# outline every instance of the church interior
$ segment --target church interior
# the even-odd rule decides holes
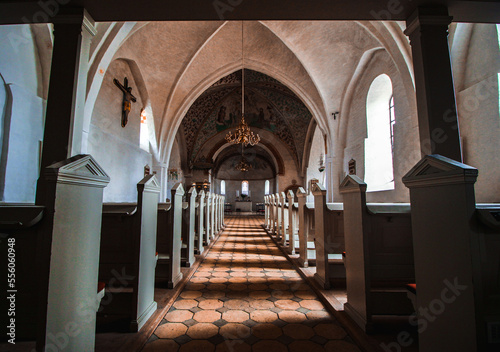
[[[500,2],[471,0],[251,1],[245,0],[183,1],[13,0],[0,3],[0,243],[2,262],[2,333],[0,352],[37,351],[297,351],[378,352],[499,351],[500,342]]]

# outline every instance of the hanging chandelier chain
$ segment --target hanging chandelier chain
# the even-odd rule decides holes
[[[245,120],[245,84],[244,51],[244,21],[242,21],[241,33],[242,43],[242,48],[241,46],[242,54],[242,102],[241,100],[242,108],[242,115],[240,123],[236,130],[234,131],[234,135],[232,132],[228,132],[225,139],[228,143],[233,144],[241,144],[245,146],[251,145],[252,146],[258,144],[260,140],[260,136],[253,133],[248,125]]]

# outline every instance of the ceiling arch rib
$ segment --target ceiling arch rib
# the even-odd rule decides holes
[[[276,80],[264,74],[250,70],[245,70],[245,119],[252,128],[258,128],[270,133],[269,141],[279,140],[285,145],[292,155],[296,164],[301,165],[306,140],[307,132],[312,116],[308,109],[293,92]],[[241,71],[237,71],[221,79],[215,83],[200,96],[190,108],[186,114],[181,125],[187,150],[188,157],[191,163],[196,163],[200,158],[207,159],[205,143],[214,137],[222,140],[229,129],[235,128],[240,121],[242,108],[241,103]]]
[[[241,56],[241,40],[241,23],[230,22],[223,26],[203,47],[192,62],[173,93],[171,101],[162,122],[163,126],[161,139],[163,156],[168,157],[166,153],[170,148],[177,130],[185,114],[194,101],[212,84],[222,77],[242,67]],[[252,22],[245,25],[245,68],[257,70],[277,79],[289,87],[295,94],[299,96],[316,118],[322,113],[318,103],[319,95],[309,76],[295,56],[274,34],[261,24],[257,22]],[[266,49],[262,50],[262,44]]]

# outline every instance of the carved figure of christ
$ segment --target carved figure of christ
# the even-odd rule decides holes
[[[117,79],[113,79],[114,84],[122,91],[123,95],[122,113],[121,126],[125,127],[128,121],[128,116],[131,109],[131,102],[136,102],[136,98],[131,94],[132,89],[133,88],[128,86],[128,80],[125,76],[124,80],[124,84],[122,85]]]

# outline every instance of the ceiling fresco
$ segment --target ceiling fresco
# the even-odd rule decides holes
[[[312,117],[311,113],[297,96],[285,86],[273,78],[258,72],[245,69],[245,119],[250,126],[266,130],[273,133],[289,150],[300,166],[304,148],[308,127]],[[223,139],[226,133],[219,133],[231,128],[237,126],[241,118],[241,70],[228,75],[216,82],[200,96],[190,108],[183,119],[181,130],[186,144],[188,159],[191,165],[195,162],[206,159],[206,154],[210,151],[204,150],[203,145],[219,132],[218,138]]]

